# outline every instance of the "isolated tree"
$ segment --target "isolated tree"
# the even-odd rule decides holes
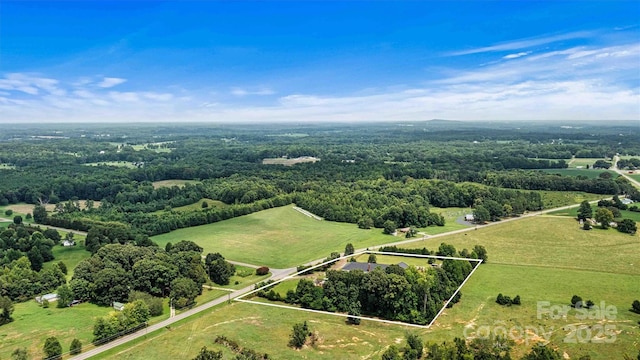
[[[589,202],[585,200],[580,205],[577,215],[578,220],[585,220],[593,217],[593,211]]]
[[[603,229],[607,229],[609,228],[609,224],[614,220],[614,216],[613,214],[609,209],[605,208],[599,208],[596,212],[595,216],[595,220],[601,224],[601,228]]]
[[[476,223],[482,224],[490,220],[491,219],[491,215],[488,209],[482,205],[477,205],[473,211],[474,221]]]
[[[290,335],[290,339],[288,345],[295,348],[301,348],[305,343],[307,338],[310,334],[310,332],[306,321],[303,323],[297,323],[293,325],[292,332]]]
[[[640,301],[638,300],[634,300],[632,304],[632,306],[631,311],[632,311],[636,313],[640,314]]]
[[[517,305],[521,305],[521,299],[519,295],[515,295],[517,296],[513,298],[512,303],[512,304]]]
[[[344,252],[345,256],[354,254],[355,249],[352,243],[348,243],[345,247],[345,251]]]
[[[48,215],[45,207],[40,205],[36,205],[34,208],[33,213],[33,218],[36,223],[42,223],[46,222]]]
[[[59,287],[58,287],[56,292],[58,296],[57,307],[60,308],[68,307],[74,299],[74,294],[70,287],[66,284],[64,284]]]
[[[223,356],[222,352],[218,351],[218,352],[212,350],[208,350],[206,346],[202,348],[198,354],[193,360],[219,360],[223,358]]]
[[[22,224],[23,220],[22,216],[18,215],[16,215],[13,219],[13,223],[17,225],[18,225]]]
[[[47,360],[57,360],[61,359],[62,351],[62,347],[60,343],[56,337],[50,337],[45,340],[45,343],[43,349]]]
[[[0,326],[9,323],[13,321],[12,314],[14,310],[14,306],[13,303],[9,297],[5,296],[0,296]]]
[[[5,212],[6,217],[7,216],[9,216],[13,215],[13,210],[9,209],[8,208]]]
[[[11,359],[14,360],[27,360],[29,359],[28,354],[26,348],[16,348],[11,354]]]
[[[368,258],[367,263],[377,263],[377,258],[375,254],[369,254]]]
[[[396,223],[391,220],[388,220],[383,223],[383,233],[386,234],[393,234],[396,230]]]
[[[82,351],[82,344],[80,340],[76,338],[74,338],[71,343],[70,348],[70,354],[72,355],[76,355],[81,353]]]

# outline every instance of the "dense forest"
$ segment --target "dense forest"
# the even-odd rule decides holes
[[[572,158],[611,158],[616,154],[639,155],[621,160],[619,167],[634,168],[640,160],[640,137],[636,127],[625,125],[602,127],[595,123],[561,127],[542,123],[523,128],[507,123],[464,123],[445,121],[431,121],[422,123],[350,125],[346,124],[245,126],[174,125],[158,126],[62,125],[15,129],[0,136],[0,206],[23,202],[40,205],[57,204],[56,209],[48,212],[38,207],[33,214],[35,222],[90,232],[88,249],[93,252],[106,243],[149,242],[147,237],[176,229],[215,222],[270,208],[294,203],[328,220],[357,223],[379,228],[389,220],[399,227],[413,226],[418,227],[443,225],[443,220],[431,207],[472,207],[495,203],[510,210],[503,216],[512,216],[544,207],[538,190],[581,191],[606,195],[620,194],[639,200],[640,195],[624,178],[612,176],[591,177],[557,175],[537,169],[566,169]],[[295,158],[313,155],[321,161],[290,166],[262,164],[264,158]],[[179,212],[172,209],[196,203],[203,199],[217,200],[226,205]],[[154,182],[162,180],[191,180],[183,186],[157,187]],[[78,199],[89,200],[83,208]]]

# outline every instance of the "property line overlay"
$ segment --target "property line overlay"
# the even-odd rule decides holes
[[[313,313],[344,317],[358,318],[358,319],[404,326],[428,329],[434,324],[436,320],[446,309],[449,304],[476,270],[483,261],[482,259],[478,259],[455,257],[403,253],[385,252],[370,250],[365,250],[353,254],[344,256],[317,264],[303,270],[287,276],[283,278],[239,296],[232,300],[245,303],[309,312]],[[443,260],[453,260],[477,262],[471,271],[452,295],[444,304],[436,315],[428,325],[422,325],[363,316],[358,316],[340,313],[296,307],[285,305],[243,299],[244,298],[267,288],[273,287],[280,283],[293,278],[316,268],[354,257],[359,256],[365,254],[375,254],[405,257],[428,258]]]

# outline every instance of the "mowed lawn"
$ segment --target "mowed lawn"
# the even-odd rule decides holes
[[[396,241],[396,238],[383,234],[381,229],[363,230],[352,224],[316,220],[295,211],[291,205],[267,210],[212,224],[182,229],[153,237],[153,240],[163,247],[168,242],[176,243],[181,240],[191,240],[203,247],[205,254],[218,252],[228,259],[258,265],[264,265],[274,268],[284,268],[293,267],[317,259],[326,257],[333,251],[343,252],[347,243],[352,243],[356,249]]]
[[[43,265],[46,268],[56,266],[58,262],[62,261],[67,266],[67,280],[71,279],[73,275],[74,269],[79,262],[91,256],[91,252],[87,251],[84,245],[79,245],[67,247],[60,245],[55,245],[52,250],[55,258],[53,261],[48,262]],[[75,235],[76,242],[78,245],[78,240],[76,239],[82,236]]]
[[[68,351],[72,340],[76,338],[81,340],[85,349],[92,341],[92,334],[95,318],[109,313],[114,308],[108,307],[101,307],[88,303],[83,303],[73,307],[61,308],[56,308],[56,302],[52,302],[49,308],[42,308],[33,300],[22,303],[16,303],[13,315],[14,321],[0,327],[0,359],[9,359],[11,353],[17,348],[23,347],[28,349],[30,359],[43,358],[42,350],[45,339],[50,336],[56,336],[63,347],[63,352]]]
[[[512,221],[476,230],[472,229],[464,233],[443,237],[439,237],[408,244],[404,247],[419,248],[425,247],[430,250],[436,250],[442,242],[454,245],[459,251],[465,248],[471,250],[475,244],[486,246],[489,263],[529,265],[562,269],[576,269],[615,273],[640,275],[640,234],[630,235],[621,233],[613,229],[604,230],[598,229],[587,231],[581,229],[579,223],[574,219],[567,217],[538,216],[531,219]]]

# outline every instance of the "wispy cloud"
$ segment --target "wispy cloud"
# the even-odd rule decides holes
[[[564,34],[554,35],[532,38],[521,39],[488,46],[452,52],[448,55],[455,56],[468,55],[488,52],[505,51],[515,50],[533,47],[567,40],[583,38],[589,38],[593,36],[595,32],[587,31],[579,31],[577,32],[572,32]]]
[[[251,95],[262,96],[271,95],[276,94],[274,93],[276,92],[269,88],[263,87],[262,88],[248,89],[236,87],[231,89],[230,93],[235,96],[247,96]]]
[[[126,79],[120,78],[108,77],[104,77],[103,80],[96,84],[98,87],[105,88],[110,88],[123,83],[127,81]]]
[[[526,51],[528,52],[522,52],[511,54],[509,54],[503,57],[503,59],[514,59],[529,55],[530,53],[531,55],[531,51]]]

